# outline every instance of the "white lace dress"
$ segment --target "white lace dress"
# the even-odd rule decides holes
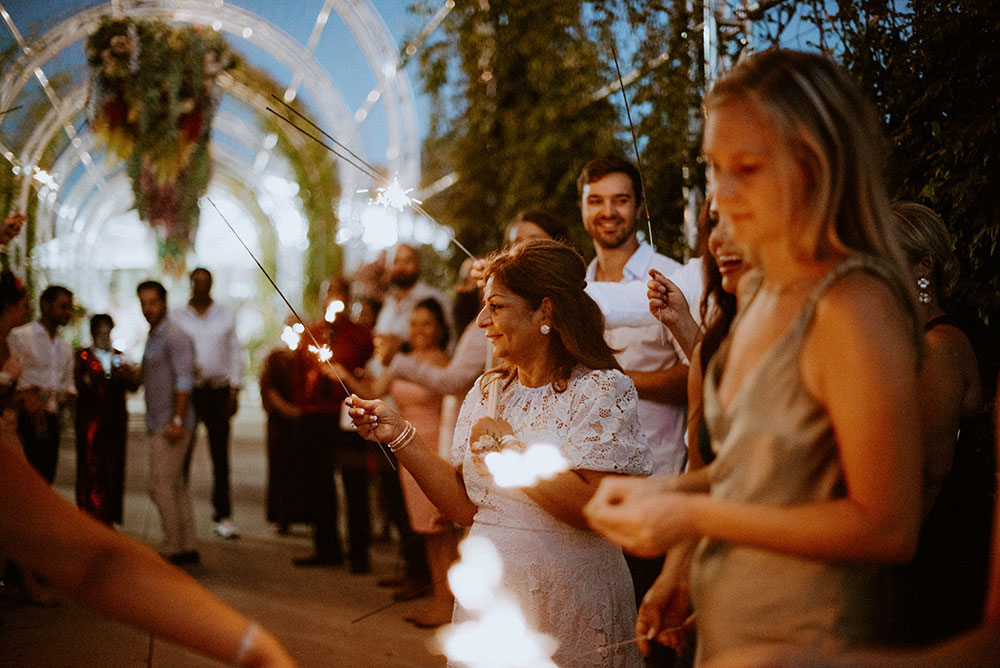
[[[554,518],[518,489],[500,488],[471,461],[469,442],[471,427],[490,411],[478,380],[463,402],[456,427],[451,456],[453,465],[461,465],[468,496],[479,507],[469,534],[489,538],[500,553],[504,565],[503,585],[517,598],[533,629],[554,637],[560,645],[552,660],[562,668],[643,666],[641,658],[633,643],[601,650],[633,638],[636,608],[629,572],[620,548],[593,532],[576,529]],[[510,423],[518,440],[525,444],[546,443],[558,445],[573,467],[620,474],[646,475],[651,471],[652,459],[639,424],[636,391],[630,379],[619,371],[594,371],[577,367],[565,391],[557,393],[550,385],[530,389],[516,381],[498,394],[496,417]],[[455,623],[470,619],[469,614],[456,604]],[[489,390],[500,389],[500,382],[493,382]]]

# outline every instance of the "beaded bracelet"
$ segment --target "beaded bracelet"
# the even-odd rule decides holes
[[[406,421],[404,429],[398,436],[387,444],[388,447],[391,452],[396,453],[409,445],[412,441],[416,434],[416,430],[409,421]]]

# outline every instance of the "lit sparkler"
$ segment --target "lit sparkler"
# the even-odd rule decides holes
[[[557,668],[550,658],[557,648],[556,640],[530,628],[523,613],[511,595],[502,586],[502,560],[494,545],[486,538],[473,536],[466,539],[458,546],[461,558],[449,571],[449,585],[462,608],[472,614],[473,619],[444,627],[436,636],[442,650],[449,660],[471,668]]]
[[[408,195],[415,189],[411,188],[404,189],[399,183],[396,177],[386,186],[377,188],[373,199],[373,203],[386,208],[391,208],[401,212],[407,206],[412,206],[415,204],[422,204],[422,201]],[[358,193],[365,193],[370,192],[367,190],[359,190]]]
[[[331,362],[332,353],[328,346],[320,343],[310,329],[306,326],[304,321],[278,286],[272,277],[233,226],[224,215],[211,198],[206,196],[205,200],[214,208],[219,216],[234,235],[256,264],[271,285],[284,302],[302,329],[301,331],[307,334],[314,344],[309,347],[311,352],[315,352],[321,361],[326,363],[332,371],[346,394],[350,396],[351,392],[340,376],[335,366]],[[385,446],[381,441],[376,441],[394,471],[395,466],[390,458]]]
[[[323,363],[327,362],[332,359],[333,353],[331,349],[325,344],[320,346],[310,345],[308,347],[308,351],[316,355],[318,360]]]
[[[514,448],[507,448],[500,451],[489,452],[484,458],[484,463],[499,487],[529,487],[541,480],[550,478],[569,469],[569,462],[555,445],[542,443],[529,446],[523,452]]]
[[[422,202],[407,195],[413,189],[403,189],[397,182],[395,189],[389,180],[380,174],[376,168],[358,156],[352,151],[334,138],[314,122],[283,100],[272,94],[272,97],[336,145],[348,153],[350,157],[339,151],[293,121],[268,106],[266,110],[284,121],[306,136],[312,139],[335,155],[382,185],[378,190],[386,191],[393,190],[392,202],[402,202],[398,210],[402,210],[402,206],[408,206],[433,224],[449,230],[435,219],[421,206]],[[464,245],[460,243],[452,232],[449,236],[450,241],[471,259],[478,259]],[[381,203],[376,195],[376,203]]]

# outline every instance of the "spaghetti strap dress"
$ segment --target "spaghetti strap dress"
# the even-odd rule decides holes
[[[704,390],[704,417],[718,456],[710,469],[710,495],[715,498],[761,506],[790,506],[816,503],[846,497],[845,483],[836,439],[829,415],[804,386],[800,371],[801,350],[820,298],[837,281],[854,272],[867,272],[886,282],[896,294],[901,294],[886,268],[874,259],[854,255],[826,274],[809,298],[795,321],[746,377],[727,408],[720,403],[719,388],[732,340],[726,340],[707,367]],[[886,573],[879,565],[801,557],[705,537],[697,548],[692,571],[692,597],[698,620],[698,644],[696,665],[702,665],[719,655],[747,648],[779,650],[793,648],[810,653],[831,653],[875,642],[885,607]],[[747,305],[756,297],[760,279],[751,288]]]

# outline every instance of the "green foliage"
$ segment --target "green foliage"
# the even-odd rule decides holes
[[[486,3],[459,3],[441,27],[442,37],[421,54],[421,76],[432,101],[432,130],[425,147],[424,179],[428,183],[453,171],[460,175],[457,184],[425,203],[425,208],[439,220],[455,228],[460,240],[476,254],[497,248],[502,228],[522,207],[543,208],[573,224],[579,219],[575,179],[585,161],[597,155],[623,153],[626,146],[614,136],[619,129],[616,110],[608,99],[591,102],[590,95],[609,80],[609,63],[588,35],[589,26],[581,15],[581,3],[571,0],[542,3],[497,0]]]
[[[1000,14],[991,0],[905,3],[899,9],[893,1],[839,1],[837,15],[826,15],[824,26],[838,38],[827,43],[839,44],[834,53],[872,95],[884,117],[890,145],[889,179],[894,197],[917,201],[937,211],[949,226],[961,267],[961,277],[948,309],[972,336],[988,384],[995,380],[1000,333],[1000,266],[998,262],[1000,160],[997,140],[1000,109]]]

